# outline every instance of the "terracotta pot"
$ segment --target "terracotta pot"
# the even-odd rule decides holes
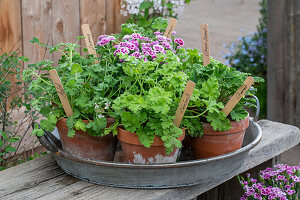
[[[64,151],[73,155],[84,158],[90,159],[110,161],[114,160],[114,156],[116,149],[117,139],[111,134],[102,137],[98,137],[92,136],[82,131],[75,131],[75,137],[71,138],[67,136],[68,132],[68,128],[66,124],[66,118],[63,118],[58,121],[56,125],[58,129],[60,136],[63,148]],[[107,127],[114,123],[114,118],[107,118]],[[88,123],[88,120],[83,120],[84,123]]]
[[[132,133],[123,129],[119,128],[118,129],[118,134],[117,136],[121,144],[122,149],[124,156],[124,160],[125,162],[134,163],[146,164],[153,163],[171,163],[176,162],[176,161],[178,154],[178,148],[175,148],[170,154],[166,154],[166,149],[164,146],[164,142],[157,136],[155,136],[154,141],[150,148],[148,148],[142,145],[138,139],[138,137],[136,133]],[[181,141],[184,139],[185,135],[185,130],[183,130],[183,134],[177,139]]]
[[[234,121],[231,122],[231,129],[227,131],[222,132],[218,131],[214,131],[212,127],[209,123],[204,123],[203,126],[204,135],[201,137],[192,137],[190,142],[196,159],[200,159],[205,158],[212,157],[228,153],[236,150],[241,148],[245,133],[245,132],[249,125],[249,116],[244,119],[238,122]]]

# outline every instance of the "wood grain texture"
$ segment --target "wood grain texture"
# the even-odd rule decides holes
[[[126,21],[127,17],[122,16],[120,13],[121,7],[121,3],[124,1],[122,0],[106,0],[107,6],[107,12],[106,10],[107,15],[106,19],[107,24],[106,29],[106,34],[108,34],[119,33],[121,29],[121,25]]]
[[[0,3],[0,54],[4,53],[5,52],[9,52],[19,50],[19,52],[22,52],[22,39],[21,18],[21,0],[1,0]]]
[[[31,41],[33,37],[39,38],[40,42],[50,45],[52,45],[51,23],[52,1],[50,0],[22,0],[22,20],[23,42],[24,56],[30,58],[30,63],[35,63],[44,59],[52,59],[51,55],[38,45],[34,45],[28,41]]]
[[[77,40],[77,38],[80,34],[80,15],[79,0],[52,0],[52,6],[51,27],[52,31],[53,45],[55,45],[62,42],[71,42],[75,43]],[[59,54],[55,54],[53,59],[57,60],[61,56]],[[81,44],[79,40],[78,42],[79,46]]]
[[[91,33],[90,28],[88,24],[82,24],[81,27],[83,36],[85,36],[85,44],[89,54],[91,54],[95,56],[96,58],[97,56],[94,43],[93,38]]]
[[[22,40],[21,17],[21,0],[1,0],[0,3],[0,56],[4,53],[9,53],[15,51],[17,52],[19,56],[23,56]],[[7,105],[7,109],[9,109],[10,102],[21,92],[17,92],[20,88],[15,84],[16,75],[9,75],[7,80],[11,81],[12,85],[10,90],[12,94],[7,100],[8,104]]]
[[[268,53],[267,57],[268,67],[267,75],[268,91],[267,97],[268,105],[267,114],[269,119],[295,125],[300,127],[300,50],[300,1],[285,1],[275,0],[273,1],[268,1],[268,42],[267,40],[268,48]]]
[[[106,30],[106,14],[107,16],[106,8],[106,4],[107,4],[106,0],[80,0],[80,24],[89,24],[89,26],[95,43],[99,36],[105,34]]]
[[[296,127],[266,120],[262,120],[258,122],[263,131],[263,137],[261,142],[253,149],[249,153],[244,163],[240,168],[216,181],[189,187],[170,189],[150,190],[117,188],[97,185],[76,179],[67,175],[61,171],[51,155],[44,156],[25,163],[15,167],[10,168],[4,171],[0,172],[0,199],[5,199],[7,200],[14,199],[100,199],[120,200],[125,199],[137,200],[144,199],[155,200],[153,199],[165,200],[170,199],[174,200],[191,199],[221,184],[237,175],[265,162],[300,143],[300,130]]]

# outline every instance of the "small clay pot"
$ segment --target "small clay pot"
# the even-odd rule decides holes
[[[136,133],[132,133],[121,128],[118,128],[118,134],[117,136],[121,144],[122,149],[124,156],[124,160],[125,162],[134,163],[144,164],[157,163],[171,163],[176,162],[176,161],[178,154],[178,148],[175,148],[170,154],[166,154],[166,149],[164,146],[164,142],[157,136],[155,136],[154,141],[151,146],[152,147],[148,148],[142,145],[138,139],[138,137]],[[181,141],[184,139],[185,135],[185,130],[183,130],[183,134],[177,139]]]
[[[75,136],[72,138],[67,136],[68,132],[68,128],[66,124],[66,118],[63,118],[58,121],[56,125],[58,129],[60,136],[63,148],[65,152],[75,156],[90,159],[98,160],[113,161],[116,149],[117,139],[113,137],[111,133],[102,137],[98,137],[92,136],[87,133],[80,130],[75,130]],[[107,118],[107,127],[114,123],[114,118]],[[90,121],[86,120],[82,121],[87,124]]]
[[[190,143],[194,154],[196,159],[200,159],[205,158],[212,157],[228,153],[236,150],[241,148],[245,133],[245,132],[249,125],[249,116],[244,119],[239,121],[240,122],[234,121],[231,122],[231,129],[227,131],[222,132],[218,131],[214,131],[210,123],[203,123],[203,131],[204,133],[202,137],[191,137]]]

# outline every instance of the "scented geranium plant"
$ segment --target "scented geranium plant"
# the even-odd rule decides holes
[[[114,54],[118,60],[122,61],[122,69],[125,75],[119,78],[122,82],[123,93],[113,101],[112,106],[114,110],[112,116],[116,118],[116,123],[111,127],[106,130],[116,132],[116,127],[120,126],[131,132],[136,132],[142,145],[146,147],[150,147],[156,135],[160,137],[164,143],[168,154],[176,147],[180,147],[181,143],[176,139],[182,134],[182,130],[176,127],[173,122],[176,109],[187,81],[187,75],[181,70],[182,66],[181,62],[176,54],[183,45],[183,39],[172,37],[172,39],[166,38],[158,30],[153,38],[146,37],[138,33],[134,33],[126,35],[113,46]],[[98,51],[105,51],[110,36],[99,36]]]
[[[79,50],[80,46],[75,43],[61,43],[53,47],[47,46],[39,41],[36,37],[32,42],[48,49],[51,54],[60,53],[61,57],[56,65],[51,60],[44,60],[35,64],[29,65],[24,72],[24,79],[29,79],[33,80],[29,87],[28,91],[33,98],[31,104],[33,108],[46,118],[40,121],[40,127],[36,125],[32,134],[43,136],[43,130],[52,132],[57,122],[60,118],[66,118],[66,116],[53,83],[49,75],[50,69],[56,69],[61,80],[65,92],[67,96],[74,114],[67,118],[68,134],[69,138],[75,136],[75,130],[82,130],[93,136],[102,136],[109,133],[103,132],[106,127],[106,117],[110,117],[109,113],[111,106],[111,102],[118,94],[120,85],[119,81],[116,77],[120,77],[121,62],[114,57],[113,53],[100,54],[99,63],[95,62],[94,57],[82,51],[82,57]],[[109,37],[109,45],[112,46],[112,41],[117,39],[113,36]],[[84,123],[85,119],[89,123]]]
[[[255,102],[251,99],[242,98],[227,117],[222,111],[222,110],[231,97],[243,83],[250,74],[241,72],[231,67],[229,67],[218,61],[211,59],[211,63],[206,66],[203,66],[202,61],[202,55],[198,53],[198,49],[186,49],[188,50],[181,49],[178,54],[183,63],[183,67],[188,75],[190,80],[194,81],[196,85],[196,89],[194,91],[183,121],[183,126],[187,128],[188,132],[191,136],[198,137],[202,136],[203,132],[202,127],[202,123],[210,123],[214,130],[222,131],[226,131],[230,129],[231,125],[230,121],[239,121],[246,118],[248,116],[248,112],[243,108],[248,107],[255,107]],[[257,77],[253,77],[256,82],[264,81],[262,79]],[[245,93],[248,94],[252,94],[255,90],[252,88]]]
[[[245,192],[240,199],[243,200],[250,200],[254,199],[263,200],[271,199],[282,200],[295,200],[299,199],[300,195],[300,164],[297,166],[289,166],[285,164],[279,164],[272,168],[268,168],[260,172],[259,180],[250,177],[250,174],[247,174],[246,181],[243,177],[239,177],[239,180]]]

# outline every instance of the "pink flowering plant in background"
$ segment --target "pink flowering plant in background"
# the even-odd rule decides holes
[[[297,166],[289,166],[285,164],[279,164],[272,168],[268,168],[260,172],[259,176],[259,180],[250,177],[250,174],[247,174],[247,178],[246,181],[243,177],[239,177],[239,180],[245,192],[240,199],[243,200],[250,200],[254,199],[263,200],[271,199],[282,200],[298,200],[300,195],[300,164]]]

